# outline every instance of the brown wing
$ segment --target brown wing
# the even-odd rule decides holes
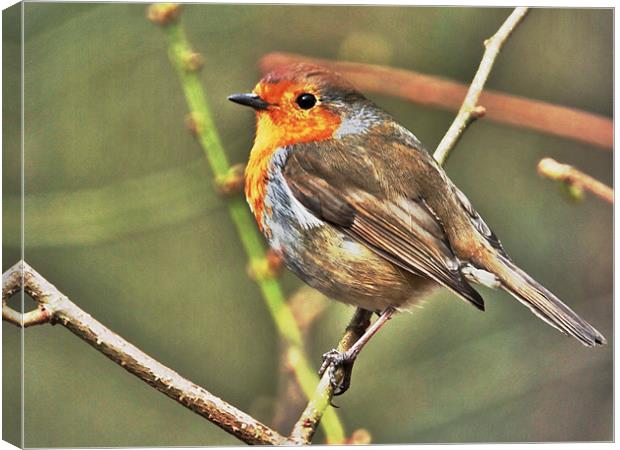
[[[442,225],[422,196],[415,192],[405,193],[378,175],[383,171],[378,169],[371,156],[363,147],[349,148],[351,158],[343,165],[342,152],[324,148],[319,144],[293,147],[284,168],[284,176],[293,194],[301,203],[317,217],[339,228],[393,263],[410,272],[430,278],[447,287],[483,311],[484,305],[482,298],[466,281],[460,271],[460,263],[451,248]]]

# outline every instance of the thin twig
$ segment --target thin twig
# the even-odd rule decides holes
[[[330,382],[329,369],[324,374],[316,388],[314,393],[299,419],[296,423],[289,438],[288,443],[295,444],[306,444],[310,443],[312,439],[324,412],[329,405],[333,396],[333,388]],[[352,347],[355,343],[364,333],[370,324],[371,312],[358,307],[337,347],[339,351],[343,352]],[[342,377],[342,371],[339,370],[336,374],[337,377]]]
[[[302,391],[294,370],[294,360],[290,360],[293,355],[288,351],[288,346],[281,338],[279,347],[280,359],[278,371],[279,372],[277,392],[275,399],[273,418],[269,423],[272,427],[278,430],[291,430],[296,421],[300,411],[302,411],[308,400]],[[288,298],[287,303],[301,331],[303,340],[307,342],[312,326],[328,307],[330,300],[318,291],[304,284]]]
[[[595,195],[611,204],[614,204],[614,193],[612,188],[584,173],[570,165],[560,163],[551,158],[544,158],[538,163],[537,170],[540,175],[550,179],[564,182],[589,191]]]
[[[5,303],[3,301],[2,319],[19,327],[27,328],[28,327],[49,322],[51,319],[50,313],[43,307],[38,307],[38,308],[23,314],[11,308]]]
[[[29,320],[24,316],[13,310],[7,315],[8,308],[6,301],[10,295],[21,289],[22,278],[24,290],[38,303],[39,309],[31,312],[45,311],[45,319],[37,323],[59,323],[125,369],[162,393],[210,421],[232,435],[249,444],[275,445],[284,444],[285,438],[272,429],[190,381],[146,354],[107,328],[77,306],[25,262],[19,262],[3,274],[3,319],[19,326]]]
[[[188,123],[191,129],[195,134],[206,156],[217,180],[230,178],[231,168],[215,127],[211,113],[197,72],[200,68],[202,59],[197,53],[192,50],[180,21],[179,5],[171,4],[153,4],[148,11],[148,17],[157,24],[161,25],[167,37],[170,58],[177,71],[190,112]],[[304,393],[309,398],[319,380],[311,366],[305,353],[299,328],[287,305],[280,285],[270,272],[260,269],[265,267],[266,255],[263,238],[259,233],[247,206],[241,196],[230,196],[227,204],[228,210],[250,262],[251,272],[257,275],[255,278],[279,334],[286,342],[289,347],[288,353],[293,356],[293,369]],[[328,409],[322,424],[328,440],[339,443],[345,439],[344,428],[334,409]]]
[[[466,123],[471,121],[480,110],[476,105],[477,100],[492,67],[494,61],[503,44],[512,31],[527,12],[527,8],[516,8],[499,30],[491,39],[485,42],[487,49],[484,55],[478,72],[475,77],[464,104],[455,121],[448,131],[442,142],[452,133],[446,149],[441,151],[437,150],[434,155],[440,166],[444,164],[450,151],[454,146],[459,137],[467,127]],[[324,412],[333,397],[333,388],[329,380],[329,370],[327,370],[321,380],[300,418],[296,423],[289,439],[289,443],[300,444],[310,443]],[[345,333],[338,346],[338,350],[343,351],[349,350],[363,334],[370,324],[371,312],[358,307]],[[342,372],[340,371],[336,374],[342,376]],[[454,127],[458,131],[451,131]]]
[[[467,127],[477,118],[484,114],[484,108],[478,105],[478,100],[490,73],[496,59],[502,47],[512,32],[528,12],[528,7],[519,7],[514,10],[495,34],[484,42],[486,49],[476,74],[469,88],[466,96],[456,118],[443,138],[437,148],[434,154],[435,159],[443,166],[448,157],[451,150],[453,149]]]

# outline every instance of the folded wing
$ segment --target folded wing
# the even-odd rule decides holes
[[[367,159],[370,155],[362,154],[351,164],[344,165],[337,159],[331,158],[318,147],[307,147],[292,151],[282,172],[295,198],[317,217],[340,229],[391,262],[412,273],[429,278],[445,286],[480,309],[484,309],[483,299],[468,283],[460,272],[460,262],[453,252],[441,223],[422,197],[413,192],[407,193],[389,190],[372,168],[377,166]]]

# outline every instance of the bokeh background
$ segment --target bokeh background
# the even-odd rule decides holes
[[[87,312],[166,365],[270,425],[276,410],[279,369],[279,340],[256,285],[246,277],[246,258],[221,200],[213,192],[211,174],[198,145],[185,128],[186,105],[160,29],[145,19],[145,4],[95,4],[25,3],[25,259]],[[552,182],[538,178],[535,163],[545,155],[575,165],[607,183],[612,183],[612,152],[572,141],[480,120],[467,132],[445,167],[500,237],[513,258],[606,335],[609,345],[591,350],[549,328],[507,295],[481,288],[488,308],[483,314],[442,290],[421,308],[395,318],[371,343],[356,364],[352,389],[336,401],[348,433],[365,427],[375,443],[528,441],[607,441],[612,439],[612,207],[590,196],[582,204],[569,201]],[[498,8],[193,5],[183,7],[182,18],[192,45],[207,61],[200,75],[228,155],[233,163],[245,162],[253,139],[253,114],[225,100],[230,93],[249,90],[258,79],[257,60],[268,51],[292,51],[318,57],[384,64],[470,82],[482,55],[482,41],[494,33],[511,10]],[[61,327],[41,326],[25,330],[25,446],[34,447],[197,445],[237,444],[236,440],[125,372]],[[612,10],[533,9],[506,45],[487,84],[493,89],[612,116]],[[19,121],[5,111],[3,168],[4,210],[3,271],[19,260]],[[370,94],[432,149],[437,145],[455,114]],[[3,424],[5,438],[16,439],[19,425],[18,329],[3,322],[4,405]],[[314,365],[337,342],[354,309],[332,301],[310,330],[306,344]],[[5,54],[19,55],[19,42],[9,36],[17,29],[19,14],[4,14]],[[19,93],[18,65],[5,72],[7,109]],[[295,293],[302,283],[288,272],[281,277],[287,294]]]

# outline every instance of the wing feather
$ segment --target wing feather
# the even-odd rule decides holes
[[[466,281],[460,271],[460,263],[453,253],[445,237],[439,238],[431,234],[415,220],[407,222],[402,221],[399,216],[389,215],[390,211],[396,206],[394,203],[376,203],[372,200],[370,205],[375,205],[374,209],[368,205],[357,205],[355,218],[350,229],[353,235],[359,240],[390,255],[390,260],[410,272],[430,278],[447,287],[480,309],[484,309],[484,304],[482,298]],[[424,217],[424,221],[428,221],[433,215],[423,210],[419,210],[417,218]]]
[[[285,165],[284,176],[293,194],[306,208],[319,218],[337,227],[358,241],[363,243],[378,254],[407,271],[429,278],[445,286],[480,309],[484,309],[483,299],[467,282],[460,271],[460,262],[453,252],[441,223],[422,197],[410,198],[392,193],[382,194],[377,188],[381,183],[371,181],[373,186],[372,193],[358,187],[353,180],[347,180],[347,173],[340,169],[336,183],[326,180],[329,175],[329,161],[317,159],[318,152],[301,154],[292,151]]]

